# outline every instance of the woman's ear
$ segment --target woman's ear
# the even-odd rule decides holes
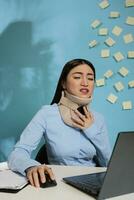
[[[65,91],[66,87],[65,82],[62,83],[62,87]]]

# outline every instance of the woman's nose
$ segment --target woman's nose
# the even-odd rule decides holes
[[[83,77],[81,83],[81,85],[86,86],[88,86],[88,81],[86,77]]]

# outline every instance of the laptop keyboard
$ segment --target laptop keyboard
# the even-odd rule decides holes
[[[84,175],[69,177],[63,178],[64,181],[69,184],[81,190],[86,193],[91,195],[95,197],[99,196],[98,195],[103,182],[105,174],[105,172],[101,172],[101,173],[88,174]]]

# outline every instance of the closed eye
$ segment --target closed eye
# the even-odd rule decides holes
[[[82,77],[78,76],[75,76],[74,79],[80,79]]]
[[[89,77],[86,79],[93,81],[94,81],[94,78],[90,77]]]

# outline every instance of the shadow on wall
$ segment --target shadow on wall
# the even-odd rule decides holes
[[[8,26],[0,36],[0,125],[0,143],[6,139],[6,145],[4,146],[6,149],[5,155],[2,146],[4,145],[0,145],[0,151],[3,155],[0,161],[7,158],[8,153],[12,147],[8,147],[7,139],[13,136],[12,143],[13,146],[24,128],[41,105],[45,103],[48,90],[49,81],[48,72],[48,66],[49,66],[53,56],[51,50],[52,41],[46,40],[48,39],[42,41],[36,45],[32,45],[32,23],[28,21],[21,21],[12,23]]]

